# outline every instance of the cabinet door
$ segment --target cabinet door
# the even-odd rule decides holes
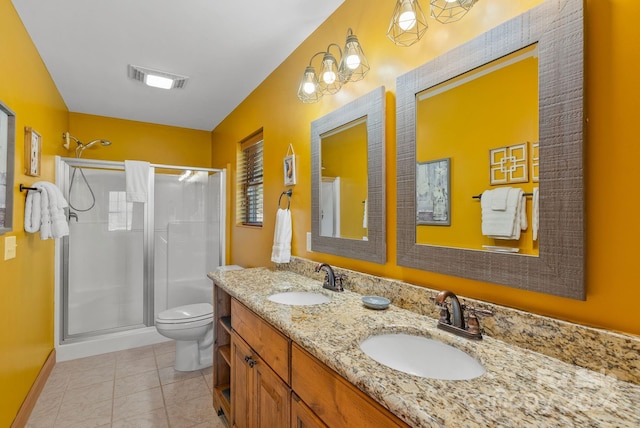
[[[246,428],[250,427],[250,414],[252,394],[251,385],[251,373],[252,369],[245,358],[253,356],[251,350],[247,344],[237,335],[233,334],[231,340],[231,427]]]
[[[328,428],[304,403],[295,393],[292,393],[291,402],[291,428]]]
[[[255,391],[254,399],[255,401],[255,419],[251,425],[252,427],[275,428],[289,428],[290,422],[290,389],[262,359],[258,359],[256,364],[253,368],[252,374]]]

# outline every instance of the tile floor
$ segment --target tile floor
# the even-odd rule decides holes
[[[165,343],[58,363],[54,368],[30,417],[27,428],[92,428],[97,427],[166,428],[224,428],[225,424],[215,413],[212,406],[212,373],[211,368],[192,372],[178,372],[173,369],[175,346],[173,341]]]

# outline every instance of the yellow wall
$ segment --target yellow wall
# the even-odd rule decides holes
[[[293,253],[302,257],[439,289],[450,289],[459,294],[576,322],[640,335],[635,306],[640,299],[640,275],[635,267],[640,239],[640,223],[634,220],[640,207],[640,199],[635,196],[637,161],[640,157],[639,130],[636,115],[640,108],[640,81],[636,76],[640,61],[636,51],[640,36],[637,18],[640,14],[640,3],[626,0],[586,0],[586,112],[588,117],[586,143],[586,235],[587,245],[586,274],[587,300],[583,302],[396,266],[395,78],[508,19],[542,2],[542,0],[482,0],[458,23],[443,25],[429,20],[430,27],[422,41],[409,48],[395,47],[385,36],[394,2],[383,5],[364,0],[349,0],[341,7],[213,131],[213,163],[222,167],[228,162],[235,164],[234,144],[257,128],[264,127],[265,147],[265,219],[263,229],[231,227],[232,262],[249,266],[270,265],[270,255],[278,196],[283,191],[282,160],[291,142],[298,157],[298,183],[295,187],[291,204],[293,223]],[[311,229],[310,138],[310,122],[381,85],[387,88],[387,130],[386,159],[388,263],[379,265],[305,250],[305,235]],[[295,96],[300,77],[311,56],[333,42],[342,44],[348,27],[359,37],[372,69],[363,81],[347,84],[337,95],[324,97],[318,104],[304,105]]]
[[[210,132],[112,118],[76,113],[71,113],[69,117],[69,126],[70,134],[86,143],[96,139],[106,139],[113,143],[107,147],[101,147],[95,146],[84,151],[82,155],[83,158],[119,161],[127,160],[143,160],[159,164],[210,167],[211,149]],[[74,157],[75,142],[71,141],[71,151],[65,152],[64,156]]]
[[[0,58],[0,99],[16,113],[16,144],[13,222],[13,232],[0,236],[0,323],[3,327],[0,331],[0,426],[9,427],[42,366],[53,347],[54,242],[50,240],[42,242],[37,235],[26,235],[23,230],[24,203],[26,194],[18,192],[19,183],[29,183],[41,179],[54,181],[53,156],[60,154],[60,134],[68,125],[67,109],[15,11],[10,0],[0,0],[0,40],[3,40]],[[24,126],[33,127],[43,138],[41,178],[27,177],[23,174],[24,140]],[[17,236],[17,258],[4,261],[4,238],[9,235]]]

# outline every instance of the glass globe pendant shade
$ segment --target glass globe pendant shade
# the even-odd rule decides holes
[[[427,20],[417,0],[398,0],[395,7],[389,26],[387,33],[387,37],[396,45],[405,47],[410,46],[417,42],[424,34],[428,28]]]
[[[445,24],[455,22],[459,20],[466,15],[466,14],[478,0],[430,0],[431,16],[438,21]]]
[[[365,77],[370,68],[369,64],[365,56],[361,46],[356,36],[353,34],[351,29],[349,28],[345,45],[339,67],[339,73],[343,83],[349,82],[353,82],[361,80]]]
[[[297,95],[298,99],[304,103],[313,103],[318,102],[321,98],[323,94],[319,84],[315,70],[312,66],[307,66],[304,73],[300,83]]]

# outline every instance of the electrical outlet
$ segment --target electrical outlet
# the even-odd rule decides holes
[[[16,246],[17,248],[16,240],[16,236],[8,236],[4,238],[6,239],[4,244],[5,248],[4,260],[7,260],[12,259],[16,257]]]
[[[311,252],[312,251],[311,246],[311,232],[307,232],[306,237],[306,248],[307,252]]]

